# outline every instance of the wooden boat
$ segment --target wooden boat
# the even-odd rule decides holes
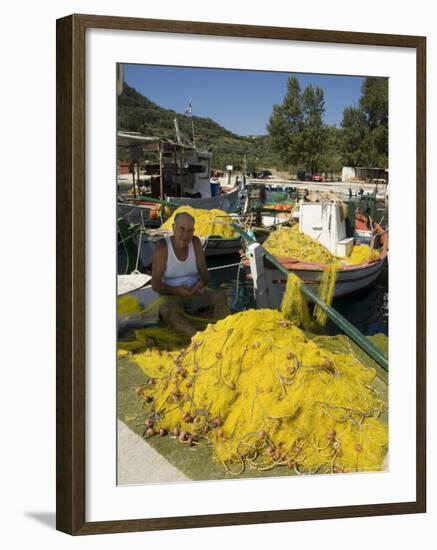
[[[369,286],[376,281],[383,267],[386,257],[386,253],[381,253],[379,258],[359,265],[345,265],[338,268],[335,288],[334,297],[344,296],[361,290]],[[280,263],[289,271],[295,273],[303,282],[308,287],[316,293],[324,270],[327,266],[311,262],[302,262],[294,261],[290,258],[277,258]],[[268,261],[266,261],[264,273],[265,280],[268,290],[270,307],[275,308],[280,307],[281,301],[285,290],[286,280],[283,273],[276,269],[273,269],[268,266]]]
[[[117,204],[117,210],[118,216],[123,218],[128,224],[142,224],[146,227],[156,228],[160,226],[162,221],[158,214],[159,206],[156,202],[148,201],[146,197],[141,198],[132,198],[120,200]],[[204,198],[169,197],[168,202],[174,208],[185,205],[208,210],[215,209],[219,209],[228,212],[235,210],[238,204],[241,188],[237,187],[228,192],[220,194],[216,197]]]
[[[213,237],[199,237],[203,245],[206,258],[220,257],[234,255],[238,255],[240,250],[242,249],[241,237],[231,238],[222,238],[211,236]],[[141,236],[141,243],[137,243],[140,247],[140,260],[142,265],[146,269],[151,266],[153,251],[157,241],[164,237],[166,235],[172,235],[172,231],[166,231],[158,229],[149,231]]]
[[[141,223],[152,228],[157,225],[156,218],[150,216],[150,211],[156,208],[153,200],[148,203],[147,198],[164,201],[175,207],[185,205],[205,209],[219,209],[229,212],[237,209],[244,185],[242,181],[238,186],[221,188],[215,183],[211,184],[212,170],[212,155],[210,151],[203,151],[185,142],[182,138],[175,121],[177,142],[162,138],[145,136],[139,133],[129,132],[117,132],[117,147],[121,150],[127,150],[139,174],[140,157],[144,159],[144,169],[149,187],[149,191],[144,194],[141,190],[138,174],[136,183],[133,173],[133,196],[119,196],[118,205],[118,213],[129,223]]]
[[[346,238],[344,216],[341,211],[341,203],[334,201],[325,204],[307,203],[301,206],[299,223],[300,230],[318,240],[328,248],[335,255],[345,257],[344,265],[338,267],[334,297],[344,296],[362,290],[375,282],[381,272],[388,253],[388,235],[383,230],[379,236],[380,242],[379,257],[359,264],[347,264],[347,252],[341,254],[353,245],[353,238]],[[276,308],[280,306],[286,283],[286,277],[265,258],[257,254],[255,248],[249,255],[249,263],[254,284],[257,306]],[[320,263],[299,260],[289,257],[275,257],[289,272],[295,273],[312,291],[317,292],[326,265]]]

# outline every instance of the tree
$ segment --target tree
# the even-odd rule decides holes
[[[371,131],[381,126],[387,128],[388,126],[388,79],[384,78],[367,77],[363,83],[362,88],[362,95],[360,99],[360,105],[365,117],[367,125]]]
[[[333,125],[326,127],[326,136],[325,151],[320,164],[323,166],[323,171],[332,177],[336,173],[340,172],[343,165],[341,153],[342,141],[342,130]]]
[[[296,77],[288,77],[286,93],[282,105],[273,105],[273,111],[268,123],[267,128],[273,150],[277,152],[283,161],[290,164],[297,164],[301,157],[302,145],[302,140],[301,133],[303,129],[303,117],[300,88],[299,83]]]
[[[304,118],[302,135],[303,145],[301,156],[301,161],[304,165],[311,173],[315,173],[321,170],[325,151],[326,151],[327,129],[322,120],[324,112],[324,97],[323,90],[318,87],[314,88],[310,85],[305,88],[302,95],[303,117]]]
[[[367,156],[364,144],[368,135],[368,128],[363,111],[355,107],[348,107],[343,112],[343,118],[341,124],[343,130],[342,139],[343,161],[346,166],[365,166],[367,163]]]
[[[278,153],[282,161],[288,165],[302,165],[313,173],[319,171],[322,167],[322,161],[325,147],[326,127],[323,122],[324,108],[324,94],[321,88],[309,86],[301,93],[298,79],[291,75],[287,81],[287,87],[285,96],[281,105],[274,105],[267,127],[271,144],[274,151]]]
[[[363,166],[386,167],[388,162],[388,80],[384,78],[368,77],[364,80],[362,87],[362,94],[358,107],[348,107],[344,111],[341,125],[343,129],[342,156],[345,164],[351,166]]]

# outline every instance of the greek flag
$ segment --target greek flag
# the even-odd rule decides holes
[[[191,99],[190,99],[188,104],[187,108],[186,108],[184,113],[187,115],[191,115],[192,114],[192,110]]]

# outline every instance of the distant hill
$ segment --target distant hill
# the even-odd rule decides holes
[[[238,136],[220,125],[210,118],[193,116],[196,142],[196,146],[202,149],[211,149],[213,156],[213,168],[222,169],[228,164],[242,167],[244,155],[246,155],[248,170],[276,167],[279,163],[277,157],[271,150],[267,136]],[[173,120],[177,116],[181,130],[186,136],[192,137],[191,117],[161,107],[153,102],[125,83],[123,92],[118,98],[117,124],[119,130],[139,132],[146,135],[176,140]]]

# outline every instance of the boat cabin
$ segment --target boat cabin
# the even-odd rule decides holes
[[[128,132],[117,132],[117,148],[128,149],[132,160],[140,164],[144,170],[150,184],[152,197],[164,199],[166,197],[206,198],[212,197],[210,180],[211,172],[212,154],[208,151],[201,151],[192,146],[179,143],[166,139],[155,137],[149,137],[138,133]]]
[[[341,257],[349,257],[354,243],[353,237],[347,237],[346,226],[346,219],[347,215],[345,206],[339,201],[325,201],[323,202],[301,202],[299,205],[298,217],[299,221],[299,230],[322,244],[334,255]]]

